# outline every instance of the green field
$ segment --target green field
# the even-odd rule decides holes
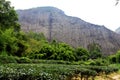
[[[89,79],[93,79],[94,80],[96,76],[100,76],[101,74],[101,73],[105,75],[107,75],[114,72],[118,71],[118,68],[113,65],[109,66],[98,66],[82,65],[75,65],[59,64],[45,64],[42,63],[38,64],[4,64],[0,66],[0,80],[72,80],[73,77],[78,77],[82,79],[83,78]],[[75,80],[74,78],[73,80]],[[80,80],[79,78],[78,80]]]

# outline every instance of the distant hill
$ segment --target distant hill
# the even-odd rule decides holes
[[[120,27],[116,29],[115,32],[119,34],[120,34]]]
[[[17,12],[19,16],[19,21],[22,26],[21,27],[22,30],[26,32],[30,31],[39,32],[43,32],[47,39],[50,41],[53,39],[55,39],[59,41],[65,42],[73,46],[74,47],[83,46],[81,47],[87,48],[88,45],[94,42],[100,44],[102,48],[102,52],[106,55],[112,54],[116,52],[116,51],[120,49],[120,35],[119,35],[112,31],[108,29],[104,26],[97,25],[89,23],[79,18],[75,17],[67,16],[62,10],[52,7],[37,7],[39,8],[35,8],[24,10],[17,10]]]

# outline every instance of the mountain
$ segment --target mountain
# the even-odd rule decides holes
[[[21,25],[21,29],[26,32],[31,31],[37,32],[41,32],[44,33],[44,34],[49,41],[52,41],[50,40],[55,39],[59,41],[65,42],[73,46],[74,47],[83,46],[81,47],[87,48],[88,45],[94,43],[94,42],[99,44],[102,48],[102,50],[103,54],[107,55],[115,53],[116,51],[120,49],[120,35],[119,35],[112,31],[108,29],[104,26],[97,25],[89,23],[81,19],[76,17],[68,16],[61,10],[54,7],[37,7],[39,8],[35,8],[24,10],[17,10],[17,12],[19,16],[19,21]]]
[[[120,34],[120,27],[116,29],[115,32],[119,34]]]

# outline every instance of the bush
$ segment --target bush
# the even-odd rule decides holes
[[[76,48],[75,52],[76,56],[75,54],[76,58],[77,61],[81,60],[85,61],[88,60],[89,56],[89,52],[84,48],[79,47],[77,48]]]
[[[111,55],[110,57],[109,55],[109,59],[110,63],[117,63],[117,60],[115,55]]]
[[[111,63],[120,63],[120,51],[116,52],[118,53],[108,56],[108,58]]]
[[[4,55],[0,55],[0,63],[17,63],[15,59],[15,57],[11,56]]]
[[[93,63],[94,65],[101,66],[109,65],[109,60],[100,58],[96,59],[95,59]],[[91,64],[92,66],[92,63]]]
[[[21,58],[16,58],[17,62],[20,63],[31,63],[32,61],[32,60],[26,57],[19,57]]]

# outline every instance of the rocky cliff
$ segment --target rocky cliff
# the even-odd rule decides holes
[[[39,8],[35,8],[24,10],[18,10],[17,12],[19,16],[19,21],[21,25],[21,29],[26,32],[30,31],[39,32],[43,32],[46,37],[47,37],[49,41],[53,39],[55,39],[59,41],[65,42],[75,47],[81,46],[85,48],[87,48],[88,45],[94,42],[99,44],[100,45],[101,45],[103,53],[106,55],[112,54],[116,52],[116,51],[120,49],[120,35],[117,34],[108,29],[104,26],[97,25],[86,22],[79,18],[75,17],[68,16],[64,14],[64,12],[56,8],[52,7],[37,7]]]

